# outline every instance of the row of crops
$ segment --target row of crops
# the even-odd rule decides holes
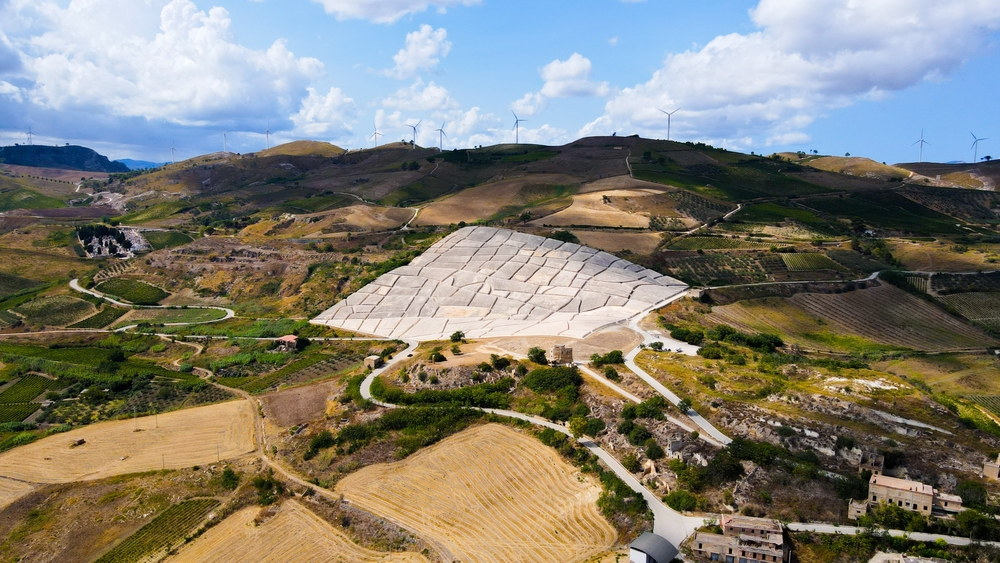
[[[147,557],[168,551],[182,543],[187,535],[214,509],[221,503],[216,499],[195,499],[184,501],[170,507],[97,560],[97,563],[130,563],[143,560]]]
[[[65,386],[60,382],[33,374],[28,374],[9,386],[0,393],[0,423],[19,422],[35,413],[42,405],[31,402],[48,390],[59,389]]]
[[[961,293],[939,296],[940,300],[957,311],[966,318],[1000,331],[1000,291],[992,293]]]
[[[95,329],[104,328],[112,323],[128,312],[128,309],[119,308],[110,306],[105,306],[102,310],[95,314],[69,326],[68,328]]]
[[[824,254],[812,253],[782,253],[781,257],[789,271],[802,271],[825,270],[845,271],[845,268]]]

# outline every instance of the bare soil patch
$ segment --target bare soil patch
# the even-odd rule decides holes
[[[233,560],[234,554],[239,554],[240,561],[258,563],[283,563],[289,561],[301,562],[416,563],[428,561],[425,557],[416,553],[387,553],[370,550],[355,544],[344,534],[297,502],[289,500],[282,505],[274,516],[262,523],[257,522],[261,509],[252,507],[241,510],[209,530],[197,540],[184,548],[169,561],[181,563],[226,563]]]
[[[616,539],[616,532],[601,515],[595,504],[601,490],[593,478],[582,474],[536,440],[501,425],[489,424],[464,431],[397,463],[369,466],[341,480],[335,488],[351,502],[437,541],[456,559],[469,563],[519,561],[527,562],[578,561],[607,551]]]
[[[553,197],[555,193],[555,186],[576,184],[579,180],[571,176],[560,174],[543,174],[524,177],[504,179],[464,190],[454,195],[430,204],[423,208],[414,223],[420,225],[445,225],[464,221],[469,223],[495,215],[506,207],[525,206],[537,201]]]
[[[334,381],[321,384],[301,387],[266,395],[262,397],[267,416],[273,424],[284,427],[288,427],[308,422],[322,417],[326,410],[327,401],[331,399],[336,392],[338,386]]]
[[[651,254],[662,241],[661,233],[650,232],[607,231],[603,230],[595,231],[573,230],[573,234],[578,237],[582,244],[597,249],[613,253],[627,249],[638,254]]]
[[[889,246],[894,257],[902,261],[906,269],[914,271],[949,272],[963,272],[995,269],[996,265],[985,262],[991,255],[979,249],[973,249],[963,252],[957,252],[951,249],[951,243],[943,242],[918,242],[900,241]]]
[[[636,212],[621,211],[614,203],[607,201],[613,196],[617,198],[640,198],[647,197],[661,193],[651,190],[618,190],[610,192],[596,192],[574,196],[572,205],[566,209],[531,222],[534,226],[562,226],[587,225],[613,227],[649,228],[649,216]]]

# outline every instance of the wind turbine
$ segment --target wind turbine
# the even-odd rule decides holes
[[[227,132],[223,132],[224,142],[224,154],[227,153],[228,153],[227,144]]]
[[[170,148],[172,163],[175,163],[175,144],[173,140]]]
[[[435,130],[435,132],[439,132],[439,151],[443,152],[443,138],[447,136],[444,130],[445,124],[447,122],[443,122],[441,128]]]
[[[415,125],[406,125],[409,127],[413,130],[413,139],[412,143],[411,148],[415,148],[415,139],[417,128],[422,122],[422,120],[421,120]]]
[[[519,123],[528,120],[522,120],[512,111],[513,116],[514,114],[515,120],[514,128],[515,132],[515,144],[519,144]]]
[[[374,130],[373,135],[369,138],[374,138],[375,146],[377,149],[378,145],[378,136],[383,134],[381,132],[377,130],[377,126],[378,125],[373,122],[373,126]]]
[[[672,115],[680,110],[680,107],[671,112],[667,112],[661,109],[658,110],[668,116],[668,130],[667,141],[670,141],[671,119]]]
[[[920,145],[919,159],[918,162],[922,162],[922,151],[925,144],[929,145],[930,143],[924,140],[923,135],[923,130],[922,128],[920,139],[912,144],[911,146]]]
[[[973,143],[971,148],[973,148],[975,152],[974,155],[974,163],[978,163],[978,143],[985,140],[988,140],[988,138],[977,138],[974,134],[970,132],[974,139],[974,143]]]
[[[33,140],[32,138],[33,136],[31,127],[29,127],[29,131],[27,133],[28,146],[33,145]]]
[[[269,149],[269,137],[271,133],[270,134],[269,127],[269,122],[268,120],[268,125],[266,131],[265,130],[266,142],[266,149]]]

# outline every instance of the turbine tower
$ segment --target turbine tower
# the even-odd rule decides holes
[[[33,145],[33,136],[31,127],[29,127],[29,131],[27,133],[27,138],[28,144],[29,146]]]
[[[672,115],[680,110],[680,107],[671,112],[668,112],[664,110],[660,109],[658,110],[667,115],[668,121],[668,128],[667,141],[670,141],[671,123],[671,119]]]
[[[265,132],[266,140],[266,149],[269,149],[269,137],[271,133],[270,134],[269,127],[269,121],[268,124],[267,128]]]
[[[988,140],[988,138],[977,138],[974,134],[970,132],[970,134],[974,138],[974,142],[971,148],[974,149],[974,159],[973,163],[978,163],[978,145],[981,141]]]
[[[175,144],[172,140],[172,144],[170,148],[172,163],[176,163],[175,158]]]
[[[435,132],[439,132],[439,151],[443,153],[443,138],[447,136],[444,130],[445,124],[447,122],[443,122],[441,127],[435,130]]]
[[[922,162],[922,151],[925,144],[930,146],[930,143],[924,140],[923,135],[923,130],[922,128],[920,139],[912,144],[911,146],[920,145],[919,158],[918,162]]]
[[[515,131],[515,144],[519,144],[519,123],[528,120],[522,120],[512,111],[513,116],[514,115],[515,119],[515,123],[513,128]]]
[[[373,121],[373,126],[374,130],[373,134],[370,138],[374,139],[375,146],[377,149],[378,145],[378,136],[383,134],[377,129],[377,123],[376,125]]]
[[[228,153],[227,142],[227,132],[223,132],[224,144],[224,154],[227,153]]]
[[[411,148],[415,148],[415,139],[417,128],[422,122],[422,120],[421,120],[415,125],[406,125],[409,127],[413,130],[413,139],[412,143]]]

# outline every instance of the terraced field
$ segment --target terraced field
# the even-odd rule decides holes
[[[36,298],[11,310],[24,317],[24,323],[59,327],[72,324],[95,313],[97,308],[87,301],[66,295],[56,295],[58,296]]]
[[[281,506],[276,516],[258,526],[254,521],[260,510],[256,508],[246,508],[230,516],[180,551],[171,561],[178,563],[227,563],[233,560],[233,554],[240,554],[240,561],[259,563],[283,563],[289,561],[308,563],[348,563],[422,563],[428,560],[418,553],[391,553],[377,552],[357,545],[342,532],[318,517],[296,501],[288,500]]]
[[[977,293],[961,293],[939,296],[940,300],[956,310],[966,318],[1000,331],[1000,292]]]
[[[838,271],[846,271],[845,268],[825,255],[814,253],[783,253],[781,256],[789,271],[835,270]]]
[[[981,331],[965,323],[933,305],[889,285],[839,294],[800,293],[790,298],[771,298],[742,301],[728,305],[713,307],[709,320],[753,332],[767,332],[779,334],[788,342],[818,349],[845,352],[874,351],[880,349],[907,348],[918,350],[937,351],[991,346],[995,341]]]
[[[519,561],[524,562],[580,561],[607,550],[616,539],[616,533],[595,507],[601,488],[592,478],[582,474],[536,440],[500,425],[491,424],[470,429],[451,437],[400,462],[370,466],[348,476],[339,482],[336,489],[354,504],[381,515],[443,545],[454,559],[469,563]]]

